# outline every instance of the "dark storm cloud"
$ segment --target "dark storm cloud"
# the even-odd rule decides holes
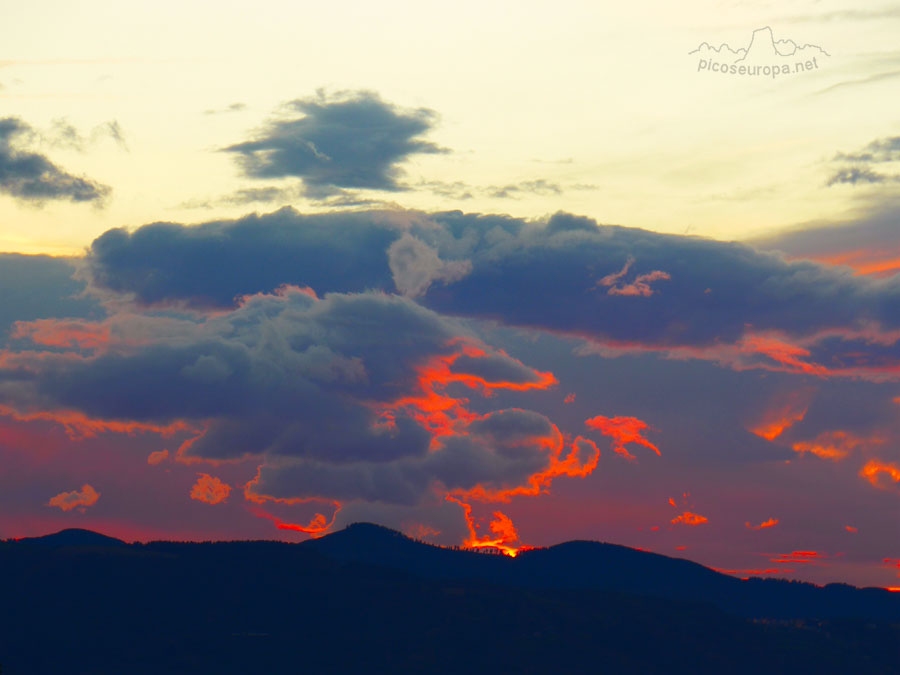
[[[75,202],[99,202],[109,194],[110,188],[85,177],[79,177],[68,173],[54,164],[45,156],[18,148],[16,143],[30,132],[30,127],[19,119],[10,117],[0,119],[0,190],[18,199],[39,203],[48,200],[69,200]]]
[[[900,326],[900,283],[854,277],[850,271],[802,261],[788,262],[782,256],[745,245],[599,224],[591,219],[560,213],[541,223],[502,216],[483,216],[451,212],[431,214],[377,212],[304,216],[285,208],[272,214],[188,227],[170,224],[148,225],[132,233],[114,229],[93,242],[88,260],[95,284],[118,292],[133,293],[140,302],[185,302],[196,305],[233,306],[235,296],[272,289],[283,283],[306,285],[319,292],[398,289],[441,312],[618,341],[661,346],[708,346],[739,341],[749,328],[755,331],[778,330],[798,337],[873,321],[887,328]]]
[[[226,147],[223,151],[235,153],[244,172],[249,177],[266,179],[292,177],[301,178],[311,196],[325,196],[343,188],[355,189],[400,190],[401,163],[412,154],[444,152],[439,146],[419,138],[434,125],[435,113],[427,109],[404,110],[381,100],[376,94],[368,92],[354,92],[330,96],[323,94],[290,102],[287,107],[294,116],[272,121],[254,139]]]
[[[0,345],[5,344],[8,333],[14,322],[58,317],[99,318],[105,314],[94,299],[81,297],[85,284],[74,279],[75,266],[71,260],[39,255],[0,254],[0,286],[3,290],[3,297],[0,303]]]
[[[0,368],[0,403],[25,412],[75,410],[97,419],[169,424],[180,420],[205,429],[180,451],[182,460],[230,460],[252,455],[266,459],[255,492],[278,497],[313,497],[366,500],[412,505],[427,497],[437,482],[449,489],[469,489],[478,484],[501,487],[518,485],[549,462],[547,449],[533,437],[550,435],[554,426],[542,415],[522,410],[501,410],[482,417],[461,411],[468,399],[441,398],[448,405],[433,409],[434,391],[460,379],[498,386],[539,385],[535,372],[517,361],[483,345],[463,326],[401,297],[374,293],[350,295],[333,294],[319,300],[302,289],[288,288],[276,294],[247,297],[237,309],[198,320],[128,316],[116,317],[120,324],[88,355],[18,352],[7,356]],[[434,446],[429,414],[437,425],[455,415],[456,427],[447,426],[440,445]],[[122,331],[122,324],[135,323],[131,331]],[[147,331],[156,322],[162,330]]]
[[[539,444],[521,442],[538,434],[550,434],[553,427],[546,417],[538,413],[520,410],[501,410],[461,428],[460,433],[447,439],[436,450],[390,462],[327,463],[304,459],[289,465],[271,466],[262,469],[255,489],[274,497],[287,498],[297,494],[348,501],[358,500],[388,504],[411,506],[427,500],[430,487],[437,481],[448,490],[467,490],[479,485],[494,488],[505,488],[526,483],[529,477],[547,466],[547,453]]]
[[[386,251],[399,233],[387,226],[373,226],[371,214],[336,214],[304,216],[290,209],[283,209],[271,214],[248,216],[235,221],[216,221],[193,227],[164,223],[150,224],[130,233],[124,229],[110,230],[93,242],[87,258],[94,282],[104,288],[133,295],[142,303],[184,301],[195,306],[234,306],[236,296],[271,290],[282,284],[310,285],[319,293],[333,291],[348,292],[393,287]]]

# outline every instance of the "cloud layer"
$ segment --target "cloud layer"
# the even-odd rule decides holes
[[[420,137],[433,127],[436,116],[434,112],[424,108],[405,110],[384,101],[374,93],[362,91],[328,95],[321,92],[315,97],[294,100],[285,105],[285,116],[269,123],[253,139],[226,147],[224,151],[235,154],[245,175],[256,179],[301,178],[311,196],[325,196],[344,189],[400,190],[401,163],[412,154],[443,152],[438,146]]]
[[[57,166],[44,155],[22,149],[21,145],[31,132],[31,128],[23,121],[14,117],[0,118],[0,190],[20,200],[38,203],[48,200],[67,200],[75,202],[100,202],[109,194],[110,188],[85,177],[74,176]]]

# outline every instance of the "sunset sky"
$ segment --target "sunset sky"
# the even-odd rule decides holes
[[[0,439],[0,539],[82,526],[129,540],[271,538],[301,541],[361,520],[378,522],[433,543],[515,548],[591,538],[687,558],[730,573],[900,588],[900,173],[900,5],[820,1],[455,2],[85,2],[2,3],[0,30]]]

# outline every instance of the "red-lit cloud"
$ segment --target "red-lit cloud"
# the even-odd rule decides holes
[[[630,257],[619,272],[609,274],[598,281],[596,285],[608,288],[607,295],[650,297],[654,292],[650,285],[653,281],[670,280],[671,276],[665,272],[658,270],[636,276],[631,283],[620,283],[621,279],[626,276],[635,259]]]
[[[781,574],[785,574],[794,572],[794,569],[782,568],[773,568],[733,569],[711,568],[716,571],[725,574],[736,575],[746,579],[752,576],[757,576]]]
[[[848,431],[837,430],[824,432],[811,441],[801,441],[793,443],[792,448],[795,452],[812,454],[824,459],[835,461],[843,460],[855,449],[862,446],[867,447],[875,446],[885,443],[885,438],[874,436],[867,438],[860,437]]]
[[[657,455],[661,455],[659,448],[642,435],[643,430],[650,428],[648,424],[634,417],[614,417],[596,416],[585,421],[586,427],[598,430],[604,435],[612,438],[612,449],[617,453],[631,460],[636,458],[625,448],[625,444],[632,444],[641,445],[654,451]]]
[[[900,468],[897,464],[886,462],[876,459],[871,459],[860,470],[859,475],[868,481],[875,487],[883,489],[889,487],[891,483],[895,484],[900,483]]]
[[[63,426],[68,436],[75,441],[94,437],[98,434],[107,432],[127,434],[131,435],[140,432],[155,433],[167,438],[181,431],[196,431],[194,427],[183,421],[177,421],[163,425],[134,421],[126,421],[92,418],[78,411],[66,410],[45,411],[22,413],[9,406],[0,405],[0,416],[6,416],[21,422],[48,421]]]
[[[150,465],[157,465],[165,461],[169,456],[169,451],[166,449],[158,451],[154,451],[149,454],[147,458],[147,463]]]
[[[749,521],[745,523],[745,528],[753,530],[760,530],[773,527],[779,524],[779,519],[771,518],[767,520],[762,522],[757,525],[752,525]]]
[[[231,491],[231,486],[223,482],[218,478],[205,473],[201,473],[192,488],[190,495],[191,499],[204,502],[212,505],[224,502],[228,497]]]
[[[809,256],[809,259],[831,265],[841,265],[851,267],[857,275],[870,275],[876,277],[889,277],[900,271],[900,253],[896,250],[887,250],[860,249],[851,251],[827,255],[815,256]]]
[[[90,484],[84,484],[80,490],[60,493],[50,499],[47,505],[57,507],[64,511],[69,511],[77,508],[82,509],[92,506],[98,501],[100,494]]]
[[[704,516],[688,511],[684,512],[671,520],[671,524],[681,524],[691,526],[696,526],[708,523],[708,518]]]
[[[97,349],[107,344],[110,339],[110,328],[107,324],[73,320],[40,319],[32,321],[20,321],[15,323],[10,336],[14,339],[26,339],[38,345],[61,348],[75,348],[87,350]]]
[[[463,543],[465,547],[476,549],[494,549],[512,557],[516,556],[523,547],[514,545],[519,539],[517,531],[509,517],[499,511],[494,512],[494,517],[489,526],[493,536],[489,535],[482,537],[478,536],[472,514],[472,506],[449,495],[445,498],[462,506],[469,534]]]
[[[817,564],[828,556],[822,552],[807,550],[797,550],[787,554],[778,554],[774,557],[770,558],[770,562],[780,563],[809,564]]]
[[[779,437],[784,431],[803,419],[809,407],[812,392],[808,389],[803,389],[778,396],[769,409],[765,412],[760,420],[751,430],[756,435],[767,440],[772,441]]]

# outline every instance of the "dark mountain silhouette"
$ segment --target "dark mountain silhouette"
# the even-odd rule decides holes
[[[730,612],[744,616],[781,619],[867,618],[900,621],[900,594],[876,588],[860,589],[844,584],[831,584],[822,588],[812,584],[775,579],[753,578],[745,581],[720,573],[694,562],[612,544],[587,541],[573,541],[546,548],[523,551],[515,558],[463,550],[451,550],[414,541],[395,531],[374,524],[358,523],[333,534],[300,544],[339,561],[360,563],[396,569],[422,577],[441,580],[474,580],[522,588],[572,590],[587,589],[710,603]]]
[[[412,673],[617,673],[900,672],[899,599],[884,591],[822,588],[787,582],[739,581],[693,563],[608,544],[581,541],[525,552],[515,558],[434,547],[377,526],[362,524],[304,544],[253,542],[128,544],[87,531],[66,531],[45,537],[0,543],[0,659],[3,675],[57,673]],[[772,612],[752,613],[751,596],[760,596]]]
[[[88,530],[75,528],[61,530],[56,533],[39,537],[19,539],[18,543],[24,545],[49,547],[53,548],[64,547],[118,547],[127,546],[127,542]]]

